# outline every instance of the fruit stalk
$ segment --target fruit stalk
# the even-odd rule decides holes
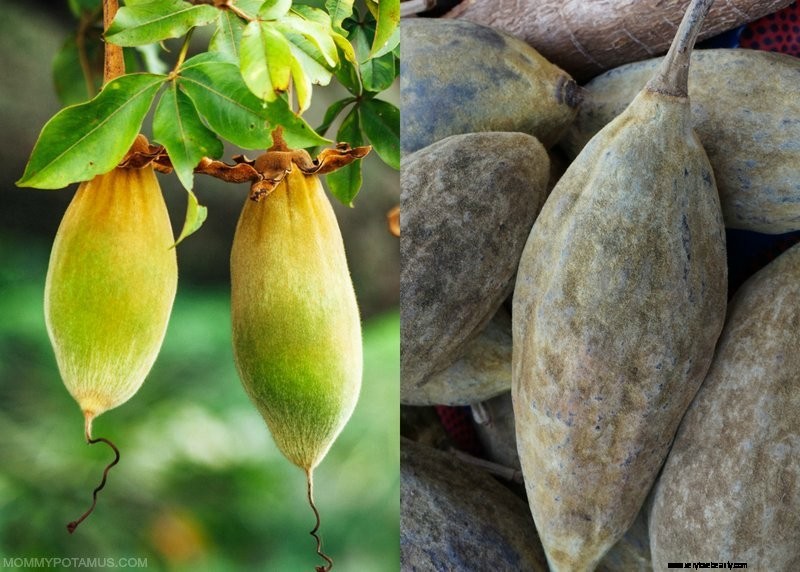
[[[105,84],[114,79],[125,74],[125,68],[123,52],[123,48],[106,41],[104,45],[104,74],[103,83]],[[119,7],[118,0],[103,0],[103,21],[104,31],[108,30],[116,15]]]

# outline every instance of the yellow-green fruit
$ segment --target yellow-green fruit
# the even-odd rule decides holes
[[[323,458],[351,415],[359,394],[362,372],[362,346],[359,313],[345,255],[342,239],[334,213],[317,177],[304,175],[296,166],[266,198],[258,202],[247,199],[238,223],[231,253],[232,312],[234,355],[240,377],[247,392],[263,416],[280,450],[290,461],[310,472]]]
[[[45,311],[46,323],[63,381],[88,420],[127,401],[139,388],[153,365],[163,340],[177,287],[177,266],[173,235],[166,207],[153,169],[149,166],[141,169],[119,168],[81,184],[66,212],[57,233],[51,254],[45,289]]]

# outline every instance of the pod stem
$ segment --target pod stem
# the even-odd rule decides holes
[[[85,436],[87,443],[91,445],[100,442],[107,444],[115,452],[115,458],[111,463],[107,465],[103,473],[102,479],[100,483],[93,491],[93,498],[92,503],[88,510],[76,520],[67,524],[67,530],[71,535],[81,522],[87,518],[93,511],[96,505],[98,492],[105,486],[110,469],[118,463],[120,459],[120,453],[116,446],[109,440],[105,438],[92,438],[91,433],[91,425],[93,417],[90,413],[85,414]]]
[[[316,551],[319,556],[326,561],[326,565],[315,567],[316,572],[329,572],[333,566],[333,560],[322,551],[322,544],[320,536],[317,533],[320,527],[320,515],[315,505],[313,498],[313,479],[312,470],[306,470],[307,484],[307,494],[309,503],[314,513],[316,521],[314,528],[310,531],[310,535],[316,539],[317,544]]]
[[[678,97],[688,97],[688,76],[691,53],[705,18],[709,11],[714,0],[692,0],[686,11],[680,25],[667,54],[662,61],[655,75],[648,83],[646,89],[650,91]]]

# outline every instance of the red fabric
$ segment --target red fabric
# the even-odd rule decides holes
[[[775,13],[766,16],[747,25],[743,31],[740,40],[740,46],[744,48],[778,52],[800,57],[800,3],[795,2],[789,6]]]

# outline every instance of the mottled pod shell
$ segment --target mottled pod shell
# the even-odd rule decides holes
[[[323,458],[351,415],[358,398],[362,374],[362,345],[359,313],[346,259],[342,238],[334,213],[317,177],[305,175],[295,167],[268,196],[260,201],[246,200],[236,230],[231,253],[231,294],[234,358],[244,388],[264,418],[280,450],[291,462],[307,471],[312,470]]]
[[[729,314],[709,373],[682,422],[661,476],[656,484],[650,524],[654,569],[661,570],[671,561],[703,561],[746,562],[749,569],[785,572],[800,570],[800,351],[800,246],[795,246],[765,267],[740,288],[729,307]]]
[[[580,100],[580,89],[569,75],[550,63],[525,43],[491,28],[468,22],[433,19],[406,19],[401,22],[401,43],[403,47],[400,78],[401,100],[401,149],[403,153],[413,152],[450,135],[483,131],[523,132],[536,136],[547,148],[555,143],[575,116]]]
[[[51,253],[45,288],[45,316],[47,328],[63,381],[88,420],[127,401],[140,387],[155,361],[165,334],[177,287],[177,266],[172,229],[160,187],[152,167],[141,168],[118,168],[80,184],[59,226]]]
[[[486,325],[513,287],[513,279],[527,235],[546,197],[549,163],[546,151],[534,137],[520,133],[496,133],[488,132],[451,136],[404,158],[401,167],[401,373],[401,385],[411,387],[422,383],[434,372],[444,369],[463,354],[465,345]]]
[[[724,320],[727,278],[724,230],[714,178],[707,157],[691,129],[688,99],[643,89],[627,110],[589,141],[556,186],[535,223],[521,259],[514,293],[512,378],[518,447],[531,509],[553,570],[593,570],[603,555],[629,529],[658,472],[680,420],[705,375]]]
[[[449,366],[442,370],[431,375],[427,383],[421,386],[401,384],[401,403],[409,405],[438,405],[461,406],[484,401],[502,393],[510,391],[511,385],[511,360],[512,352],[511,319],[510,313],[502,305],[495,315],[477,335],[464,346],[464,354]]]
[[[530,515],[524,501],[482,470],[465,464],[452,455],[403,438],[401,442],[401,484],[400,569],[405,572],[421,571],[454,572],[484,572],[489,570],[508,571],[547,572],[547,565]]]
[[[696,50],[693,55],[689,79],[693,126],[707,153],[715,174],[726,227],[775,234],[800,230],[800,97],[800,59],[783,54],[741,49]],[[560,145],[574,157],[593,135],[623,111],[653,74],[662,57],[616,68],[587,83],[586,98],[575,122]]]

